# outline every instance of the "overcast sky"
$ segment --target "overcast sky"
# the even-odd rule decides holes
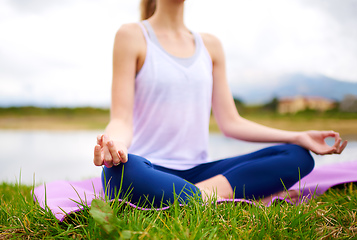
[[[108,107],[110,103],[111,67],[113,39],[116,31],[123,23],[139,21],[139,0],[0,0],[0,106],[19,105],[63,106],[97,106]],[[313,75],[322,75],[340,80],[357,82],[357,0],[239,0],[187,0],[185,9],[186,25],[194,31],[212,33],[221,39],[226,53],[228,77],[231,87],[239,92],[239,86],[277,80],[282,75],[299,73]]]

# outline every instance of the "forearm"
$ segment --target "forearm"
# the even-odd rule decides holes
[[[131,144],[132,138],[133,132],[132,134],[132,129],[131,124],[129,124],[119,119],[111,119],[105,130],[105,132],[109,137],[112,140],[124,144],[128,149]]]
[[[298,132],[288,131],[271,128],[251,121],[246,119],[239,116],[228,124],[227,125],[229,126],[222,129],[226,129],[222,132],[227,136],[233,138],[246,141],[255,142],[277,142],[292,143],[296,143],[298,136],[302,133]]]

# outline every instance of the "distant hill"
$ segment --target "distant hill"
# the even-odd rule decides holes
[[[280,98],[283,97],[290,97],[299,95],[304,96],[316,96],[323,97],[338,101],[341,101],[345,95],[350,94],[357,95],[357,83],[341,81],[323,76],[308,76],[300,74],[296,74],[294,75],[290,75],[280,78],[277,83],[271,84],[272,83],[259,84],[259,86],[253,85],[248,85],[236,91],[232,89],[234,97],[240,99],[247,104],[256,104],[265,103],[276,97]]]

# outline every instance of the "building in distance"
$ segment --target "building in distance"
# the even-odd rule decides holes
[[[283,98],[279,99],[278,106],[278,111],[280,114],[295,113],[306,110],[314,110],[323,112],[324,111],[332,109],[336,107],[336,102],[330,99],[325,98],[321,97],[313,97],[315,96],[307,97],[301,96],[297,96],[295,97]]]

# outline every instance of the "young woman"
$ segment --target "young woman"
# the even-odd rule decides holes
[[[117,32],[114,43],[111,118],[104,135],[98,136],[94,152],[94,164],[98,166],[104,165],[103,184],[110,198],[114,198],[120,188],[120,197],[127,193],[133,203],[148,201],[156,207],[173,201],[176,197],[185,202],[197,193],[205,199],[214,195],[221,198],[267,198],[274,194],[280,194],[313,170],[314,162],[308,150],[320,154],[340,154],[346,146],[346,140],[342,144],[339,134],[333,131],[316,131],[294,132],[274,129],[257,124],[241,117],[237,111],[226,78],[224,53],[221,44],[217,38],[208,34],[199,34],[188,30],[183,22],[184,0],[143,0],[142,5],[142,18],[147,20],[137,23],[125,24]],[[254,142],[279,142],[284,144],[271,147],[249,154],[212,162],[208,162],[208,130],[211,107],[215,118],[223,134],[232,138]],[[334,146],[329,146],[324,142],[327,137],[335,138]]]

